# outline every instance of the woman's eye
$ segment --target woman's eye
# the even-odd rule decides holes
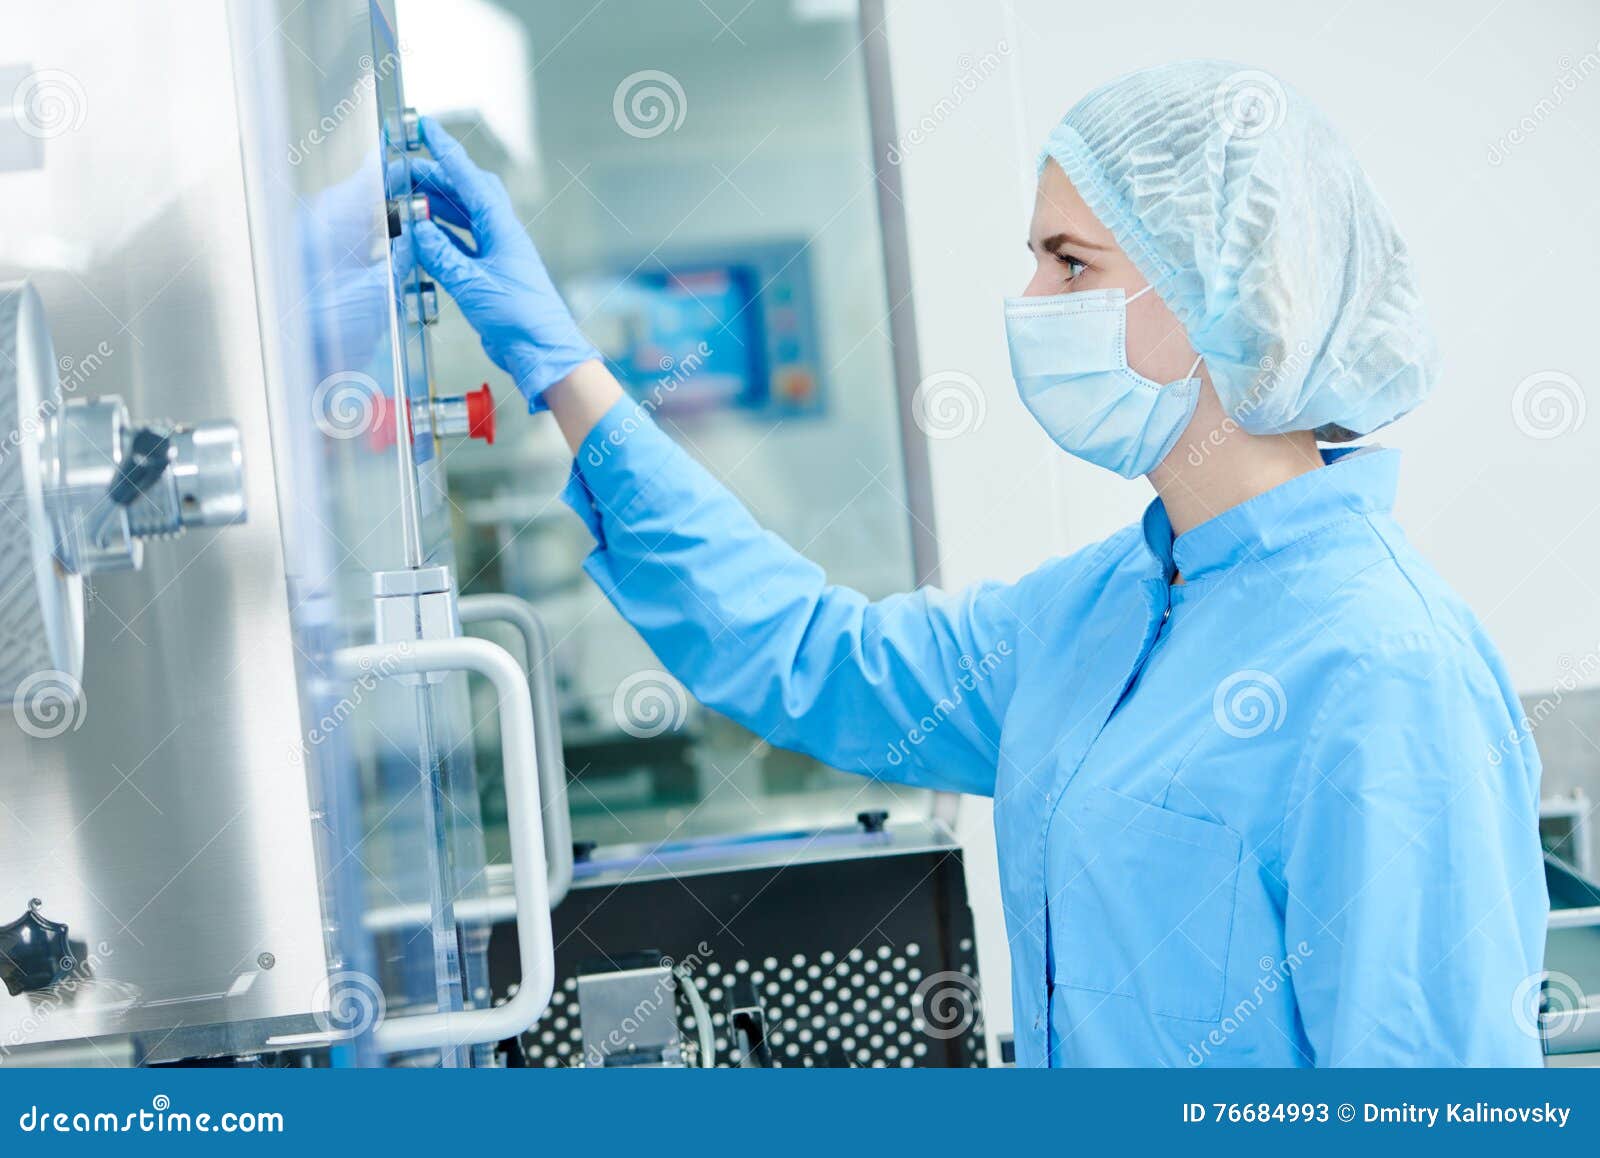
[[[1056,261],[1067,270],[1068,280],[1076,279],[1086,268],[1086,263],[1067,254],[1055,253]]]

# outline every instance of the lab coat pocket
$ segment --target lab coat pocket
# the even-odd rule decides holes
[[[1224,825],[1178,813],[1096,786],[1077,801],[1065,801],[1067,834],[1052,843],[1051,879],[1057,892],[1050,906],[1054,984],[1132,999],[1157,1015],[1203,1022],[1218,1021],[1222,1009],[1242,847],[1241,837]]]

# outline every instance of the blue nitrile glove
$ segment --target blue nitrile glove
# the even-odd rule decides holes
[[[542,393],[582,363],[601,356],[586,339],[553,284],[535,246],[517,216],[501,179],[476,167],[460,145],[430,117],[420,121],[422,137],[434,159],[413,161],[413,187],[429,196],[432,213],[437,220],[470,231],[475,250],[432,221],[416,222],[412,236],[418,261],[455,300],[477,333],[488,356],[511,376],[534,410],[543,409]]]

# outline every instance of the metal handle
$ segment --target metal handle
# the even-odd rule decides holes
[[[460,597],[457,605],[461,624],[501,621],[515,627],[523,638],[529,686],[533,697],[533,718],[541,778],[544,841],[551,908],[560,904],[569,890],[573,876],[573,841],[556,684],[548,631],[533,605],[522,599],[506,594],[483,594]]]
[[[550,1002],[555,978],[554,939],[545,873],[545,855],[540,803],[540,767],[535,745],[532,696],[523,670],[507,650],[482,639],[453,638],[346,647],[332,654],[332,669],[340,678],[355,679],[449,671],[475,672],[492,681],[498,696],[518,941],[522,973],[518,990],[503,1006],[409,1016],[381,1022],[373,1032],[377,1049],[389,1053],[497,1042],[520,1034],[536,1023]]]

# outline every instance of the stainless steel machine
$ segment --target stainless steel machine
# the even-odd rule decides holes
[[[434,292],[411,264],[405,231],[429,206],[411,192],[407,160],[418,140],[403,98],[404,49],[385,6],[358,0],[303,5],[272,0],[153,0],[133,7],[65,0],[48,5],[3,4],[0,218],[0,485],[0,675],[13,709],[0,734],[0,1065],[296,1058],[324,1064],[481,1064],[543,1012],[553,975],[549,909],[570,876],[570,839],[542,627],[522,603],[493,594],[460,600],[443,469],[460,438],[493,439],[492,398],[432,380],[428,331]],[[486,982],[487,929],[458,924],[455,910],[486,891],[471,731],[500,731],[522,984],[497,1006]],[[524,657],[462,634],[463,622],[508,619],[526,641]],[[493,715],[469,718],[468,677],[486,680]]]
[[[437,88],[439,111],[543,218],[571,274],[600,260],[582,202],[539,187],[540,160],[638,140],[613,114],[618,44],[664,42],[682,21],[650,5],[584,15],[537,3],[402,6],[419,44],[397,31],[392,0],[149,0],[138,5],[0,0],[0,199],[0,622],[0,678],[13,708],[0,741],[0,1064],[526,1065],[583,1064],[982,1064],[975,953],[958,852],[927,793],[865,783],[768,746],[719,719],[640,730],[624,693],[652,674],[631,631],[577,585],[580,529],[548,501],[567,467],[527,426],[490,456],[495,410],[469,335],[413,263],[406,233],[431,208],[409,181],[419,137],[404,80],[462,76],[435,22],[475,19],[496,47],[461,95]],[[752,311],[728,294],[729,318],[771,318],[769,376],[752,362],[706,369],[745,382],[739,407],[703,417],[696,447],[727,463],[770,457],[769,500],[826,448],[852,514],[813,528],[807,502],[779,530],[866,570],[843,577],[874,592],[932,575],[930,498],[906,404],[917,384],[906,275],[893,224],[896,172],[879,174],[880,214],[860,195],[865,142],[892,142],[880,42],[861,76],[837,63],[881,17],[807,16],[776,6],[751,13],[741,51],[812,77],[805,97],[858,127],[815,169],[830,198],[799,188],[781,244],[721,236],[757,227],[680,177],[708,170],[697,137],[593,174],[611,199],[652,188],[635,242],[704,214],[694,275],[764,286]],[[827,998],[795,1018],[816,970],[895,1028],[829,1037]],[[953,980],[971,1014],[950,1034],[918,1024],[929,978]],[[549,151],[534,140],[532,111],[502,99],[530,79],[533,41],[565,48],[538,56]],[[810,276],[879,304],[812,317]],[[577,874],[560,724],[564,706],[581,810]],[[611,1012],[634,1010],[643,991],[659,1015],[615,1044]],[[770,163],[707,124],[732,169]],[[551,635],[527,598],[552,617],[564,674],[560,705]]]

